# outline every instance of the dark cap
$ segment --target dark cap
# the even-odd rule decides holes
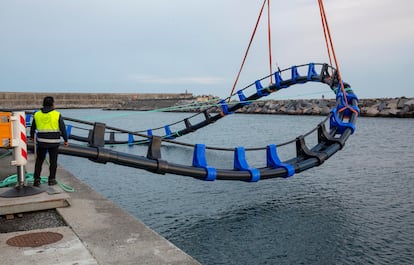
[[[43,100],[43,107],[52,107],[54,103],[54,98],[50,96],[46,96]]]

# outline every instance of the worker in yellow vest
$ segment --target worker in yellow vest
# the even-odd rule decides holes
[[[49,154],[49,170],[48,185],[51,186],[56,184],[56,174],[57,166],[58,150],[60,143],[60,137],[63,137],[65,146],[68,146],[68,139],[65,124],[59,112],[55,110],[54,101],[54,97],[48,96],[43,99],[43,108],[39,111],[35,112],[30,132],[30,136],[31,140],[35,139],[35,134],[36,132],[36,143],[37,143],[35,168],[34,175],[34,186],[40,186],[40,175],[47,151]]]

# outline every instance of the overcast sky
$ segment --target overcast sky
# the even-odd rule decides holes
[[[225,97],[229,95],[261,7],[263,0],[156,0],[0,0],[0,91],[73,92],[168,93],[182,93],[187,91],[196,95],[210,94]],[[414,96],[414,87],[411,77],[414,73],[414,0],[324,0],[325,6],[344,81],[350,83],[359,98]],[[312,62],[328,62],[317,1],[305,0],[271,0],[273,62],[282,68]],[[238,89],[268,74],[268,55],[265,13],[240,78]],[[289,88],[281,97],[319,97],[328,87],[302,85]]]

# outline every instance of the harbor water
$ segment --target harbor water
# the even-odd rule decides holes
[[[111,164],[98,164],[82,158],[60,155],[59,164],[156,231],[203,264],[414,264],[414,143],[413,139],[414,123],[413,119],[381,118],[359,118],[357,124],[357,129],[347,142],[344,148],[320,166],[285,179],[264,180],[254,183],[235,181],[222,181],[206,182],[187,177],[171,175],[160,175],[137,169]],[[286,142],[314,128],[324,117],[312,116],[258,115],[233,114],[192,134],[181,137],[179,141],[222,147],[258,147]],[[185,113],[172,113],[87,110],[61,110],[66,117],[102,122],[108,125],[134,131],[163,126],[190,115]],[[169,145],[162,150],[163,159],[191,164],[192,148]],[[233,168],[233,153],[207,154],[208,163],[220,168]],[[146,156],[146,145],[133,146],[120,145],[109,147],[113,150]],[[265,156],[258,152],[246,155],[250,165],[260,167],[265,161]],[[282,161],[294,153],[294,145],[280,150]],[[317,139],[306,139],[310,145]]]

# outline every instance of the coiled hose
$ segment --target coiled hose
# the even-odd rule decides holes
[[[18,181],[18,177],[17,174],[15,174],[8,177],[2,181],[0,181],[0,188],[7,187],[12,187],[16,185]],[[75,191],[74,188],[61,182],[62,181],[57,180],[57,183],[64,191],[69,192],[73,192]],[[26,173],[25,175],[27,183],[33,183],[34,181],[34,174],[32,173]],[[48,183],[48,177],[41,177],[41,184]]]

